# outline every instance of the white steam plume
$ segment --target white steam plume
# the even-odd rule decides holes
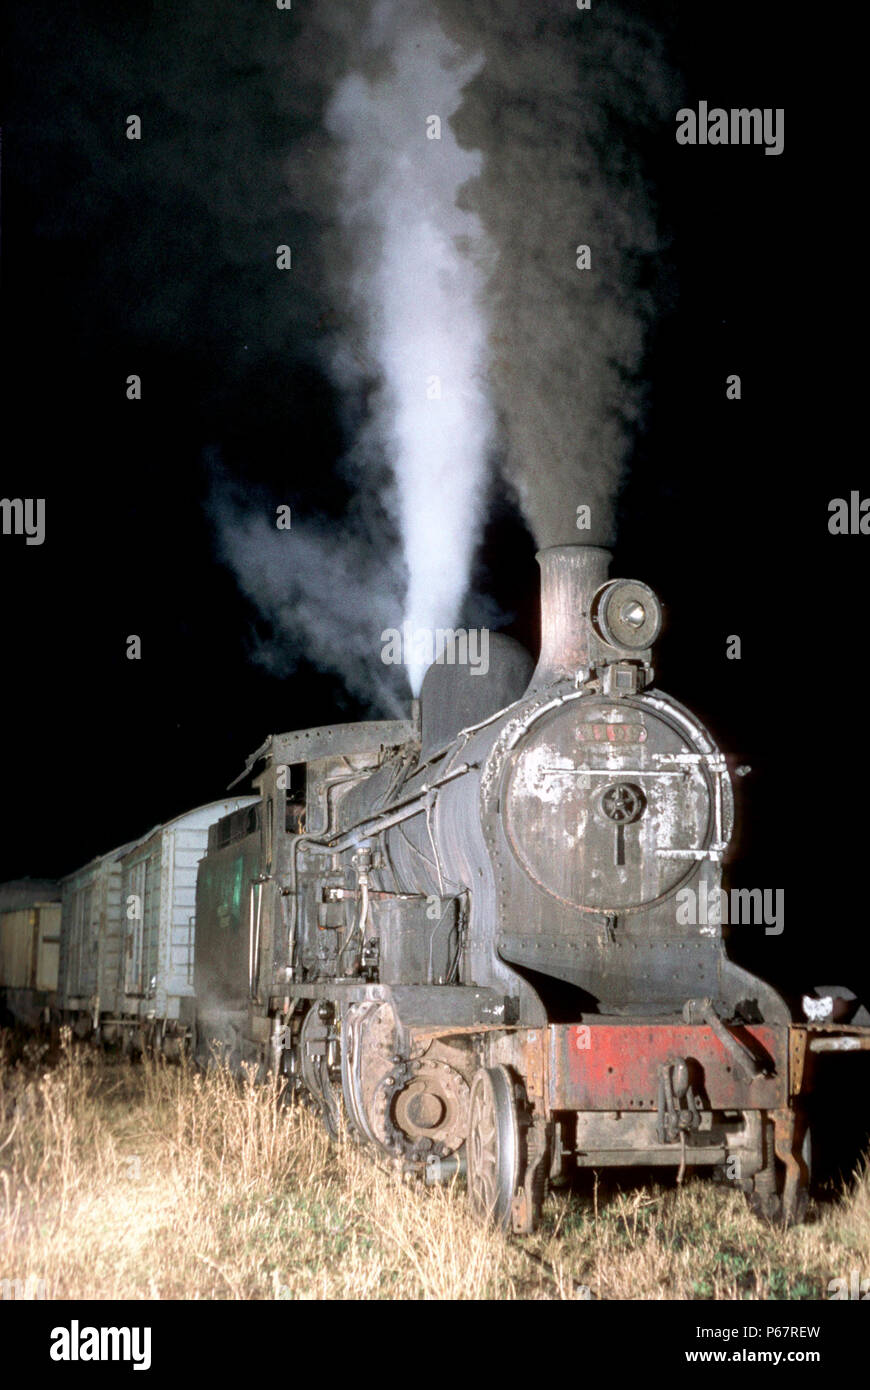
[[[378,379],[367,448],[379,448],[394,472],[394,502],[408,579],[404,610],[393,622],[407,621],[412,631],[453,627],[458,619],[479,530],[493,420],[486,392],[488,328],[481,299],[493,256],[478,216],[457,206],[458,190],[481,172],[481,155],[460,148],[449,123],[482,59],[469,57],[443,34],[431,5],[422,0],[378,0],[371,10],[360,67],[341,81],[327,110],[327,130],[341,145],[339,217],[350,242],[349,307],[359,329],[365,358]],[[412,688],[417,692],[425,670],[413,652],[405,652]]]
[[[380,662],[380,630],[408,616],[421,627],[454,625],[476,536],[490,425],[486,379],[497,424],[496,460],[519,499],[539,545],[612,538],[618,490],[644,407],[643,371],[648,329],[660,309],[670,261],[646,179],[675,151],[673,116],[686,99],[666,57],[678,17],[656,0],[599,0],[587,11],[568,0],[331,0],[278,13],[274,5],[215,5],[214,0],[148,6],[134,44],[126,23],[97,26],[86,44],[70,44],[66,6],[45,6],[46,24],[30,25],[22,5],[14,21],[16,46],[65,88],[63,130],[34,92],[19,91],[13,132],[18,174],[41,206],[47,232],[100,246],[98,297],[143,344],[186,341],[223,387],[248,391],[284,421],[287,459],[272,502],[294,501],[293,532],[274,532],[274,514],[249,484],[263,479],[260,461],[235,455],[231,466],[243,484],[229,503],[218,479],[211,502],[217,545],[275,633],[259,654],[277,671],[308,657],[341,676],[349,690],[383,710],[407,699],[405,672]],[[341,390],[342,437],[353,442],[337,470],[330,442],[312,447],[309,409],[296,411],[314,357]],[[122,90],[140,92],[150,128],[134,161],[120,157],[112,125],[100,117]],[[158,268],[165,254],[184,274],[148,274],[149,293],[130,303],[129,265]],[[293,271],[279,274],[270,265],[272,249],[292,242]],[[320,467],[329,470],[334,496],[307,485]],[[578,270],[574,248],[584,242],[592,248],[592,270]],[[593,531],[577,531],[576,508],[591,504]],[[77,197],[80,162],[97,172]],[[71,131],[81,159],[59,159]],[[427,117],[439,116],[441,140],[427,139]],[[441,376],[441,400],[426,398],[431,376]],[[333,506],[351,482],[353,505]],[[312,491],[313,524],[302,518]]]
[[[382,666],[380,634],[384,627],[450,628],[459,620],[487,491],[489,455],[494,452],[539,545],[613,540],[617,496],[644,406],[643,368],[647,331],[659,305],[661,263],[668,263],[647,178],[649,152],[672,145],[672,113],[681,103],[662,37],[633,1],[581,12],[570,6],[507,0],[360,0],[352,7],[326,0],[293,44],[292,78],[281,86],[295,104],[291,151],[284,168],[291,205],[303,213],[298,274],[275,312],[298,316],[294,343],[309,342],[342,394],[345,433],[353,442],[341,465],[356,499],[344,522],[295,522],[280,544],[240,506],[217,515],[221,544],[246,593],[274,625],[275,643],[262,652],[276,670],[304,655],[341,675],[349,689],[378,708],[392,710],[405,696],[402,668]],[[581,242],[593,250],[590,273],[574,263]],[[579,503],[591,507],[591,532],[576,527]],[[326,312],[303,327],[306,296]],[[419,664],[407,672],[416,690],[424,671]]]

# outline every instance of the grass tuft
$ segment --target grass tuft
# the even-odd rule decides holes
[[[348,1139],[331,1146],[316,1118],[303,1107],[282,1108],[275,1088],[216,1069],[202,1076],[190,1066],[113,1061],[65,1041],[57,1064],[49,1067],[37,1047],[14,1064],[0,1043],[0,1282],[4,1295],[74,1299],[573,1299],[584,1285],[595,1299],[824,1299],[830,1279],[870,1273],[870,1166],[864,1165],[839,1200],[815,1209],[811,1223],[786,1232],[753,1219],[739,1193],[701,1179],[670,1190],[652,1183],[623,1190],[595,1185],[587,1196],[557,1190],[547,1198],[541,1230],[521,1243],[473,1222],[461,1183],[431,1190],[403,1180]]]

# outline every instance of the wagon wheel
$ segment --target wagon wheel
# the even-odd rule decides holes
[[[513,1082],[507,1067],[501,1066],[478,1070],[472,1082],[469,1106],[469,1129],[467,1143],[467,1184],[471,1210],[477,1218],[492,1221],[504,1229],[510,1229],[513,1197],[520,1183],[521,1149]]]

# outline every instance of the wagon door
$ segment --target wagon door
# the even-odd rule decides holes
[[[143,936],[145,903],[146,861],[140,861],[130,868],[126,906],[125,983],[125,994],[130,995],[139,995],[143,994]]]

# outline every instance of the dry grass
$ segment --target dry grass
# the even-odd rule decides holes
[[[542,1230],[524,1243],[507,1240],[470,1220],[461,1186],[431,1190],[401,1181],[349,1141],[332,1147],[315,1118],[301,1107],[281,1108],[273,1091],[218,1071],[202,1076],[185,1066],[110,1064],[85,1049],[65,1049],[55,1067],[0,1060],[0,1277],[32,1292],[41,1279],[48,1298],[323,1299],[544,1299],[577,1297],[577,1284],[587,1285],[593,1298],[663,1299],[824,1298],[831,1278],[870,1273],[870,1170],[858,1175],[849,1194],[816,1212],[812,1224],[785,1232],[754,1221],[739,1194],[699,1180],[675,1191],[653,1186],[583,1196],[554,1193],[547,1199]]]

